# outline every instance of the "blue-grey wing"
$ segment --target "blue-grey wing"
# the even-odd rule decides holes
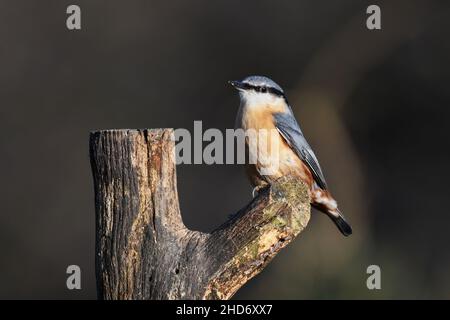
[[[292,114],[288,113],[276,113],[274,115],[275,125],[278,131],[288,144],[296,153],[299,157],[308,167],[310,169],[315,181],[319,187],[325,190],[327,189],[327,184],[318,161],[313,151],[306,140],[297,122]]]

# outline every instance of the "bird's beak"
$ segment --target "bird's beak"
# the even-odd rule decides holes
[[[245,84],[243,82],[236,80],[231,80],[233,81],[229,81],[229,82],[232,86],[238,90],[244,90],[245,88]]]

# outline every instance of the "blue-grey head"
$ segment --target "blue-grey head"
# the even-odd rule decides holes
[[[287,103],[285,95],[283,89],[279,85],[269,78],[262,76],[249,76],[241,80],[229,81],[229,83],[239,91],[241,99],[243,103],[249,106],[259,106],[271,104]]]

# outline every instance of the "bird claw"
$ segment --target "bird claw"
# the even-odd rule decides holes
[[[253,188],[252,193],[252,197],[254,198],[259,195],[260,191],[268,186],[263,185],[265,186],[257,186]]]
[[[257,188],[259,187],[255,187],[254,189],[253,187],[252,193],[252,197],[254,198],[258,195],[258,191]]]

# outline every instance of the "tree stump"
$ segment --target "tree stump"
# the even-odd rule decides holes
[[[229,299],[236,291],[265,267],[277,253],[294,239],[306,226],[310,217],[310,201],[306,185],[292,178],[284,177],[262,192],[245,207],[235,214],[226,222],[211,233],[205,233],[189,230],[184,226],[180,213],[176,183],[175,146],[173,129],[152,129],[148,130],[108,130],[92,132],[90,138],[90,156],[95,188],[96,236],[96,269],[98,297],[102,299]]]

